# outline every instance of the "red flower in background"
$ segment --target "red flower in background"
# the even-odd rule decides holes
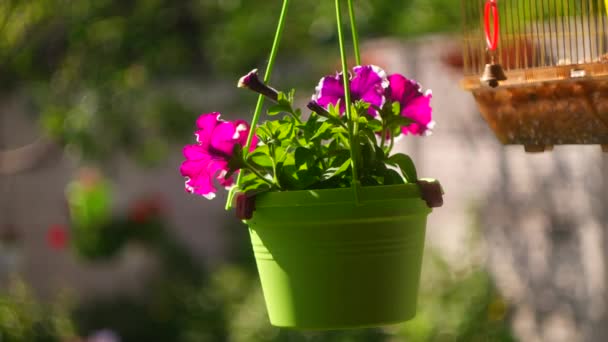
[[[55,250],[62,250],[66,248],[68,243],[69,237],[67,230],[64,226],[56,224],[50,227],[47,232],[47,242],[50,247]]]
[[[159,195],[153,195],[151,196],[144,197],[133,202],[130,207],[128,213],[130,220],[137,223],[143,223],[147,222],[152,219],[158,218],[165,212],[166,204],[163,198]]]

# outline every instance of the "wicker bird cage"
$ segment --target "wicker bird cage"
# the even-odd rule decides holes
[[[551,151],[553,145],[572,144],[599,144],[608,153],[608,81],[607,0],[461,0],[464,19],[464,46],[463,50],[465,78],[462,83],[464,88],[472,92],[483,116],[502,143],[524,145],[527,152]]]

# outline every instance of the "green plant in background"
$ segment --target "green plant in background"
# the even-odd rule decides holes
[[[76,337],[76,329],[71,319],[70,314],[72,307],[66,298],[60,298],[51,305],[42,304],[33,296],[29,287],[21,280],[17,278],[12,278],[6,291],[0,294],[0,341],[7,342],[56,342],[67,341]]]
[[[117,297],[85,302],[76,307],[63,297],[49,306],[36,301],[23,281],[14,281],[8,290],[0,295],[0,335],[3,341],[61,342],[70,341],[79,333],[86,336],[101,329],[109,329],[116,332],[123,342],[138,341],[215,342],[219,341],[242,342],[375,342],[406,341],[410,342],[471,341],[515,342],[509,326],[509,308],[497,291],[487,273],[480,269],[471,269],[467,272],[454,273],[452,268],[435,252],[426,252],[419,304],[420,309],[416,318],[408,323],[383,329],[365,329],[350,331],[318,332],[300,332],[269,326],[262,293],[252,263],[225,264],[208,276],[200,278],[203,282],[196,286],[178,275],[183,271],[173,272],[164,279],[154,280],[148,291],[138,298]],[[164,252],[160,251],[159,257],[164,259]]]
[[[423,267],[423,276],[419,300],[419,310],[415,318],[398,329],[398,334],[410,342],[445,341],[488,341],[507,342],[516,341],[509,325],[509,309],[507,303],[497,290],[488,272],[482,269],[473,267],[457,272],[437,252],[430,252],[425,255]]]
[[[112,190],[108,180],[103,178],[99,172],[93,169],[82,169],[78,177],[66,187],[66,198],[71,220],[71,230],[72,246],[80,256],[91,258],[111,255],[125,243],[128,231],[112,220]]]

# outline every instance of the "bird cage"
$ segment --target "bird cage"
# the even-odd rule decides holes
[[[604,152],[608,152],[608,81],[607,0],[461,0],[464,19],[464,38],[463,51],[465,76],[462,83],[463,87],[472,92],[482,115],[502,143],[523,145],[528,152],[539,152],[551,150],[554,145],[571,144],[601,144]]]

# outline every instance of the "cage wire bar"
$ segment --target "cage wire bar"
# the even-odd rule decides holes
[[[527,69],[608,61],[606,38],[606,13],[605,0],[497,0],[500,16],[500,28],[499,45],[497,53],[497,62],[507,70]],[[465,75],[474,75],[482,72],[485,64],[490,62],[486,49],[483,26],[485,0],[462,0],[462,12],[464,19],[464,67]]]
[[[463,87],[473,93],[482,114],[503,144],[523,144],[528,152],[539,152],[551,149],[553,145],[566,144],[600,144],[608,153],[608,83],[607,0],[460,0],[463,19],[463,50],[464,72]],[[488,1],[497,7],[499,15],[499,29],[498,46],[494,52],[489,49],[486,40],[485,14],[484,10]],[[498,88],[490,89],[480,78],[486,66],[492,63],[492,58],[501,65],[507,79],[499,82]]]

